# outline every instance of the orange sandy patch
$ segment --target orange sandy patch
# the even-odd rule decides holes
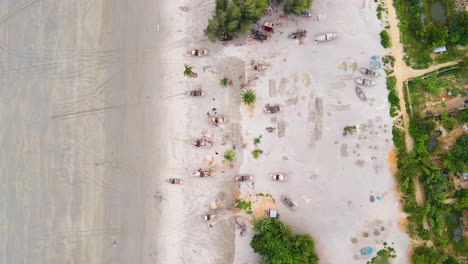
[[[397,157],[395,147],[392,147],[389,151],[387,157],[389,164],[390,170],[393,175],[396,173],[397,169]]]
[[[400,221],[399,219],[398,225],[401,231],[406,233],[408,228],[407,229],[408,225],[408,222],[406,217],[402,217],[401,219],[400,217]]]
[[[258,195],[252,205],[252,209],[254,218],[254,220],[258,220],[267,217],[267,215],[266,211],[270,209],[276,209],[276,205],[272,198],[270,197],[258,197]]]

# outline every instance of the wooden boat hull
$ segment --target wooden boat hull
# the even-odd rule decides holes
[[[376,77],[380,76],[380,74],[376,72],[366,68],[360,68],[360,72],[365,75],[371,77]]]
[[[367,98],[366,96],[360,87],[356,86],[355,89],[357,95],[361,100],[365,102],[366,100],[367,102]]]

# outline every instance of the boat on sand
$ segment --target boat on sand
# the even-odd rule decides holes
[[[378,77],[380,74],[372,70],[365,68],[360,68],[360,72],[365,75],[372,77]]]
[[[327,33],[323,33],[315,36],[314,38],[315,42],[323,42],[330,41],[336,39],[337,35],[338,34],[329,32]]]
[[[363,78],[356,78],[355,81],[357,84],[369,87],[370,86],[374,86],[375,84],[375,82],[371,80]]]
[[[367,101],[367,97],[366,96],[360,87],[356,86],[355,89],[357,96],[363,101]]]

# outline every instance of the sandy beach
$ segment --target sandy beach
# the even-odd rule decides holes
[[[379,250],[385,240],[395,248],[398,256],[394,263],[408,263],[408,238],[398,227],[401,211],[387,157],[392,145],[385,77],[376,78],[377,86],[364,90],[369,100],[363,103],[356,97],[353,78],[359,77],[358,68],[368,66],[370,57],[386,54],[379,42],[380,23],[376,18],[374,1],[314,0],[312,18],[279,18],[277,14],[265,18],[277,24],[273,38],[263,43],[242,37],[226,45],[208,42],[203,32],[214,9],[214,1],[195,0],[157,1],[144,0],[126,1],[102,0],[96,1],[43,1],[0,1],[0,112],[1,168],[0,231],[0,263],[256,263],[259,258],[248,245],[253,232],[248,224],[246,236],[240,236],[234,222],[238,215],[247,223],[247,216],[226,208],[237,197],[249,198],[259,192],[272,194],[276,201],[285,193],[301,205],[295,213],[280,204],[276,205],[283,221],[299,233],[309,233],[315,238],[321,263],[363,263],[366,259],[359,255],[359,248],[369,246]],[[256,91],[258,99],[252,111],[240,104],[240,87],[255,78],[248,86]],[[215,145],[208,149],[195,149],[188,142],[203,135],[210,135]],[[311,36],[326,31],[336,32],[339,36],[334,42],[315,44]],[[301,45],[286,36],[298,28],[307,28],[308,36]],[[207,117],[216,114],[229,115],[229,123],[215,127],[208,124]],[[255,73],[248,67],[251,60],[262,60],[271,65],[264,73]],[[256,176],[255,184],[236,184],[233,179],[239,172]],[[215,176],[203,179],[191,176],[194,170],[208,167],[217,171]],[[279,114],[268,116],[261,110],[266,103],[279,103],[283,108]],[[285,172],[292,178],[286,183],[273,183],[267,176],[273,172]],[[252,159],[253,138],[263,135],[260,147],[264,152],[258,160]],[[238,155],[233,165],[221,162],[224,150],[233,148]],[[190,58],[185,52],[192,48],[207,48],[210,54],[201,58]],[[213,209],[220,217],[210,226],[200,218]],[[187,91],[201,87],[207,94],[199,99],[186,96]],[[184,64],[192,65],[199,78],[183,77]],[[360,128],[355,135],[342,136],[343,126],[356,125]],[[284,121],[284,134],[264,132],[267,126],[276,127]],[[220,88],[219,79],[227,75],[234,82],[227,88]],[[166,180],[173,177],[184,179],[184,185],[169,185]],[[378,196],[382,199],[369,201]]]

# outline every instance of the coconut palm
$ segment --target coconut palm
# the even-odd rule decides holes
[[[272,220],[270,218],[267,218],[257,221],[254,222],[253,227],[254,231],[260,232],[261,233],[265,233],[271,230],[273,226]]]
[[[230,80],[228,77],[224,76],[221,80],[220,78],[220,84],[223,88],[227,88],[228,84],[229,84]]]
[[[184,64],[185,69],[184,70],[184,76],[189,77],[190,77],[190,78],[194,76],[195,74],[192,69],[193,69],[193,66],[187,65],[189,64]]]
[[[247,105],[251,105],[255,103],[256,99],[256,95],[254,91],[250,89],[246,89],[248,90],[244,90],[241,94],[242,100],[243,103]]]

